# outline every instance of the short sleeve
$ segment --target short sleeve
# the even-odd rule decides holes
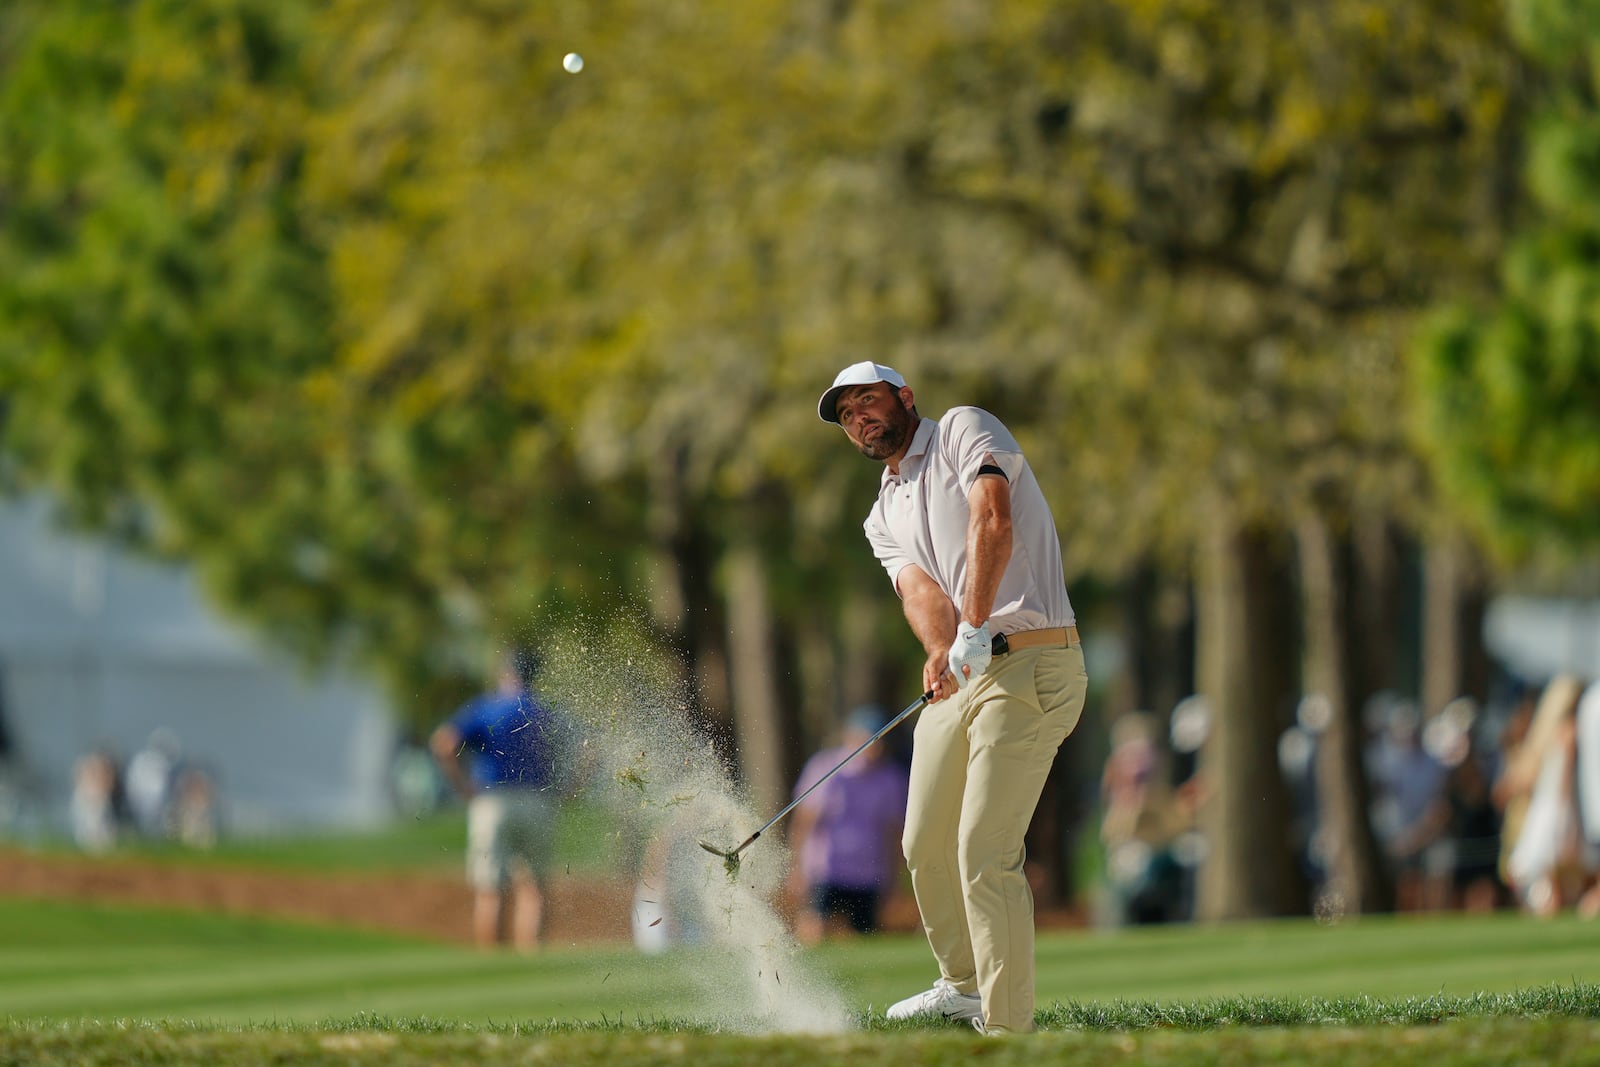
[[[875,505],[864,524],[865,533],[876,558],[884,568],[898,596],[898,574],[913,562],[892,537],[880,512],[881,505]]]
[[[969,493],[986,456],[993,456],[995,462],[1005,473],[1008,480],[1015,482],[1025,463],[1018,443],[1002,422],[988,411],[974,407],[952,408],[941,421],[941,447],[951,468],[958,472],[959,483],[962,493]]]

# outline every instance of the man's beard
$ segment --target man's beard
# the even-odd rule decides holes
[[[896,454],[908,440],[913,430],[913,420],[909,411],[902,406],[894,408],[894,413],[885,419],[881,433],[871,440],[863,440],[858,446],[858,450],[869,459],[883,461]]]

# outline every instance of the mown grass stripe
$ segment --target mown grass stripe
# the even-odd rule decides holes
[[[137,1014],[171,1003],[190,1005],[235,1003],[248,998],[281,1001],[287,997],[334,992],[352,986],[374,990],[415,984],[432,990],[435,999],[447,995],[453,984],[479,977],[487,983],[507,983],[529,969],[528,962],[482,957],[468,951],[432,950],[362,954],[301,954],[280,958],[240,958],[221,953],[209,956],[143,961],[150,969],[131,987],[92,970],[13,989],[4,1002],[8,1010],[47,1013],[69,1006],[81,1011],[102,1012],[123,1004],[123,1010]],[[543,981],[570,985],[574,968],[560,968],[544,974]],[[587,975],[591,968],[587,962],[575,971]]]
[[[45,1018],[188,1016],[242,1021],[318,1019],[349,1012],[425,1013],[466,1020],[704,1015],[738,960],[690,953],[644,958],[625,946],[560,948],[529,958],[383,936],[344,936],[341,932],[238,917],[39,903],[0,903],[0,1013]],[[1393,998],[1501,992],[1600,979],[1600,931],[1573,918],[1544,923],[1499,916],[1418,921],[1385,918],[1324,928],[1308,922],[1136,930],[1113,935],[1078,931],[1041,933],[1037,984],[1040,1005],[1145,1003],[1153,1013],[1218,997],[1335,998],[1360,994]],[[864,1013],[881,1008],[932,980],[932,960],[920,937],[899,936],[829,944],[807,961],[835,979],[845,1003]]]
[[[1394,992],[1456,986],[1451,971],[1441,960],[1401,955],[1355,959],[1341,956],[1336,963],[1299,957],[1288,951],[1266,962],[1221,955],[1196,959],[1176,958],[1159,967],[1110,966],[1075,976],[1073,988],[1107,991],[1122,989],[1153,996],[1157,988],[1191,996],[1196,989],[1237,993],[1280,991],[1337,993],[1386,990]],[[1463,976],[1476,987],[1490,975],[1496,988],[1509,988],[1532,977],[1557,978],[1600,977],[1600,960],[1589,946],[1561,946],[1538,953],[1525,952],[1501,956],[1488,951],[1477,953]],[[1048,979],[1040,981],[1042,991],[1049,985]]]
[[[257,1022],[263,1019],[319,1019],[338,1011],[371,1011],[392,1014],[436,1014],[469,1019],[516,1019],[534,1016],[594,1014],[598,1002],[613,1013],[630,1009],[657,1016],[694,1007],[684,985],[659,968],[640,968],[635,960],[629,974],[620,970],[606,979],[597,975],[591,989],[530,968],[522,973],[486,973],[463,969],[373,971],[357,983],[308,971],[298,983],[232,983],[224,989],[187,988],[170,992],[159,1002],[167,1012],[191,1018]],[[155,1001],[135,1005],[136,1014],[149,1014]],[[96,1003],[93,1012],[102,1014],[103,1003]]]

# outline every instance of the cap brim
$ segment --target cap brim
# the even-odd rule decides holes
[[[839,425],[836,408],[839,395],[852,386],[846,385],[840,385],[829,388],[821,397],[818,404],[818,411],[819,417],[823,422]]]

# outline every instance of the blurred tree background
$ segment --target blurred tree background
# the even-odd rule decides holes
[[[1353,911],[1390,904],[1366,811],[1360,708],[1380,690],[1414,691],[1429,715],[1460,693],[1485,696],[1478,619],[1490,591],[1593,551],[1600,486],[1600,109],[1595,98],[1600,19],[1591,0],[1288,3],[1169,0],[705,5],[659,0],[330,0],[12,0],[0,20],[0,478],[53,491],[70,520],[197,566],[214,596],[308,659],[352,654],[372,663],[419,725],[476,682],[484,646],[574,627],[634,627],[680,656],[702,722],[736,752],[754,797],[770,807],[843,708],[870,699],[903,704],[920,658],[859,530],[878,472],[813,417],[813,400],[843,363],[873,357],[907,373],[926,415],[963,402],[991,407],[1017,431],[1052,500],[1084,629],[1122,648],[1046,806],[1042,854],[1058,895],[1069,887],[1061,840],[1110,717],[1204,693],[1216,713],[1200,766],[1211,786],[1200,912],[1211,919],[1305,911],[1275,747],[1303,692],[1323,695],[1331,712],[1316,776],[1330,835],[1329,876]]]

